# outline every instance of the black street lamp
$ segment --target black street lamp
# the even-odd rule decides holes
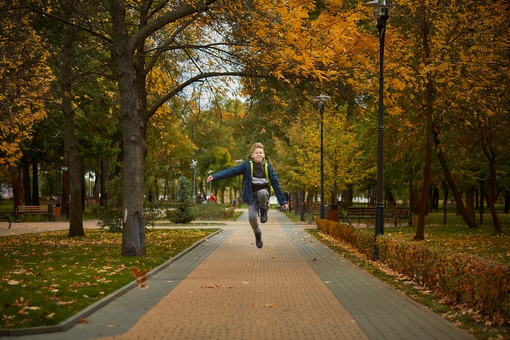
[[[196,180],[195,182],[196,176],[196,167],[198,162],[193,159],[191,165],[190,163],[190,167],[193,171],[193,200],[196,200]]]
[[[375,240],[378,235],[383,235],[384,231],[384,174],[383,146],[384,140],[384,106],[383,99],[384,77],[384,41],[386,29],[386,23],[390,15],[390,9],[392,4],[392,0],[374,0],[366,3],[366,6],[375,8],[374,12],[376,20],[376,26],[379,32],[380,50],[380,71],[379,94],[378,130],[378,152],[377,175],[377,191],[376,212],[375,235]],[[372,260],[379,260],[379,250],[375,241],[374,244],[374,252],[372,256]]]
[[[209,182],[210,184],[209,197],[212,193],[212,181]],[[209,170],[208,173],[210,175],[214,172],[211,170]]]
[[[323,140],[323,117],[324,107],[326,102],[330,97],[322,94],[314,98],[318,103],[318,108],[320,115],[320,194],[321,198],[320,207],[320,219],[325,219],[324,198],[324,163]]]

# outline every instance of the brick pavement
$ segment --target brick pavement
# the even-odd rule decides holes
[[[226,224],[223,231],[203,242],[150,277],[147,289],[132,288],[86,317],[90,323],[76,325],[64,332],[24,336],[20,339],[231,339],[447,339],[474,339],[470,335],[366,273],[320,243],[303,231],[303,227],[292,223],[281,213],[270,211],[268,223],[262,225],[264,246],[261,250],[254,246],[254,238],[245,216],[240,221]],[[11,340],[17,337],[4,337]]]

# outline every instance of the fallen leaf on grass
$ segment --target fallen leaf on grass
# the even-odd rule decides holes
[[[29,300],[25,301],[23,297],[19,297],[21,298],[15,300],[14,304],[19,307],[26,307],[28,306],[30,302]]]
[[[12,285],[18,285],[20,282],[21,281],[13,280],[12,279],[8,281],[7,284]]]
[[[75,303],[76,301],[74,300],[70,300],[72,301],[59,301],[58,300],[57,305],[70,305]]]
[[[9,319],[6,319],[4,325],[4,327],[11,327],[15,325],[15,324],[10,322]]]

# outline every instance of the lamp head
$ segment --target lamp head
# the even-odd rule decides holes
[[[392,0],[372,0],[365,4],[365,6],[374,8],[374,14],[376,19],[383,17],[388,18],[390,14],[390,9],[392,6]]]
[[[320,104],[324,104],[330,97],[326,95],[322,94],[320,95],[316,97],[315,97],[314,101],[318,101]]]

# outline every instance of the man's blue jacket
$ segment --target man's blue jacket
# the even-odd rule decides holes
[[[243,163],[237,166],[227,169],[223,170],[212,175],[214,181],[234,177],[239,175],[243,175],[243,186],[242,193],[243,201],[249,205],[251,204],[253,199],[252,185],[252,177],[250,160],[253,161],[251,158]],[[281,190],[278,178],[273,168],[267,160],[263,160],[267,163],[267,173],[269,182],[272,187],[281,206],[285,205],[287,202]]]

